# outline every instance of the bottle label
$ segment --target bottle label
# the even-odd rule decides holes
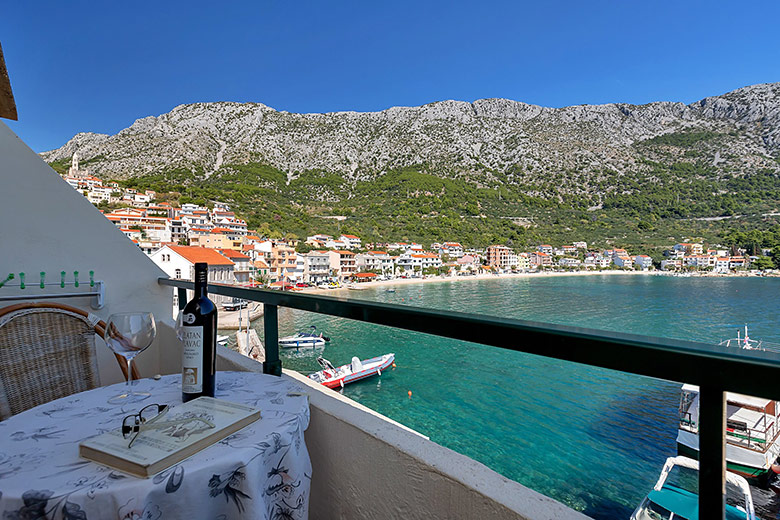
[[[201,393],[203,389],[203,359],[204,337],[204,330],[203,326],[185,326],[182,327],[183,352],[182,359],[182,392],[187,393]]]

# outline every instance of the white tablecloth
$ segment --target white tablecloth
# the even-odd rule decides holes
[[[216,397],[262,409],[262,419],[148,480],[136,478],[78,457],[78,444],[82,439],[120,427],[122,418],[151,403],[175,405],[181,403],[181,375],[169,375],[159,380],[143,379],[135,385],[134,390],[153,392],[151,397],[138,403],[121,406],[106,404],[108,398],[121,392],[122,384],[88,391],[45,404],[0,422],[0,509],[3,519],[43,518],[76,520],[112,518],[153,520],[190,519],[225,520],[239,518],[307,518],[310,491],[311,463],[304,441],[304,432],[310,419],[306,395],[289,395],[306,392],[304,388],[287,379],[263,374],[240,372],[218,372]]]

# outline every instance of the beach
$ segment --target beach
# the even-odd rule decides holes
[[[653,275],[666,275],[658,271],[624,271],[610,270],[604,271],[540,272],[512,273],[494,274],[490,273],[461,276],[430,276],[423,278],[399,278],[356,283],[349,286],[342,286],[336,289],[325,289],[313,287],[304,289],[300,292],[312,294],[330,294],[338,291],[353,290],[359,290],[380,287],[388,287],[415,284],[450,282],[462,282],[484,280],[529,278],[542,278],[601,275],[638,275],[642,276]]]

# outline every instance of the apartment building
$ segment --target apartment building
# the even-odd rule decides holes
[[[394,262],[391,256],[385,251],[369,251],[365,253],[356,254],[356,265],[360,271],[376,270],[381,273],[393,273],[394,267]]]
[[[509,247],[501,245],[492,245],[487,248],[487,264],[492,267],[501,268],[506,268],[510,266],[510,255],[512,251]]]
[[[318,284],[329,280],[332,272],[331,267],[332,262],[337,262],[339,257],[337,253],[330,251],[312,251],[308,253],[297,255],[298,261],[302,263],[302,280],[307,283]]]

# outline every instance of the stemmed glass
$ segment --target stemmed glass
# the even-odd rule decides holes
[[[132,390],[132,361],[135,356],[150,346],[156,335],[156,326],[153,314],[148,312],[113,313],[107,321],[104,339],[110,349],[127,360],[127,379],[125,392],[109,399],[108,404],[121,404],[139,402],[152,395],[148,392],[136,392]]]

